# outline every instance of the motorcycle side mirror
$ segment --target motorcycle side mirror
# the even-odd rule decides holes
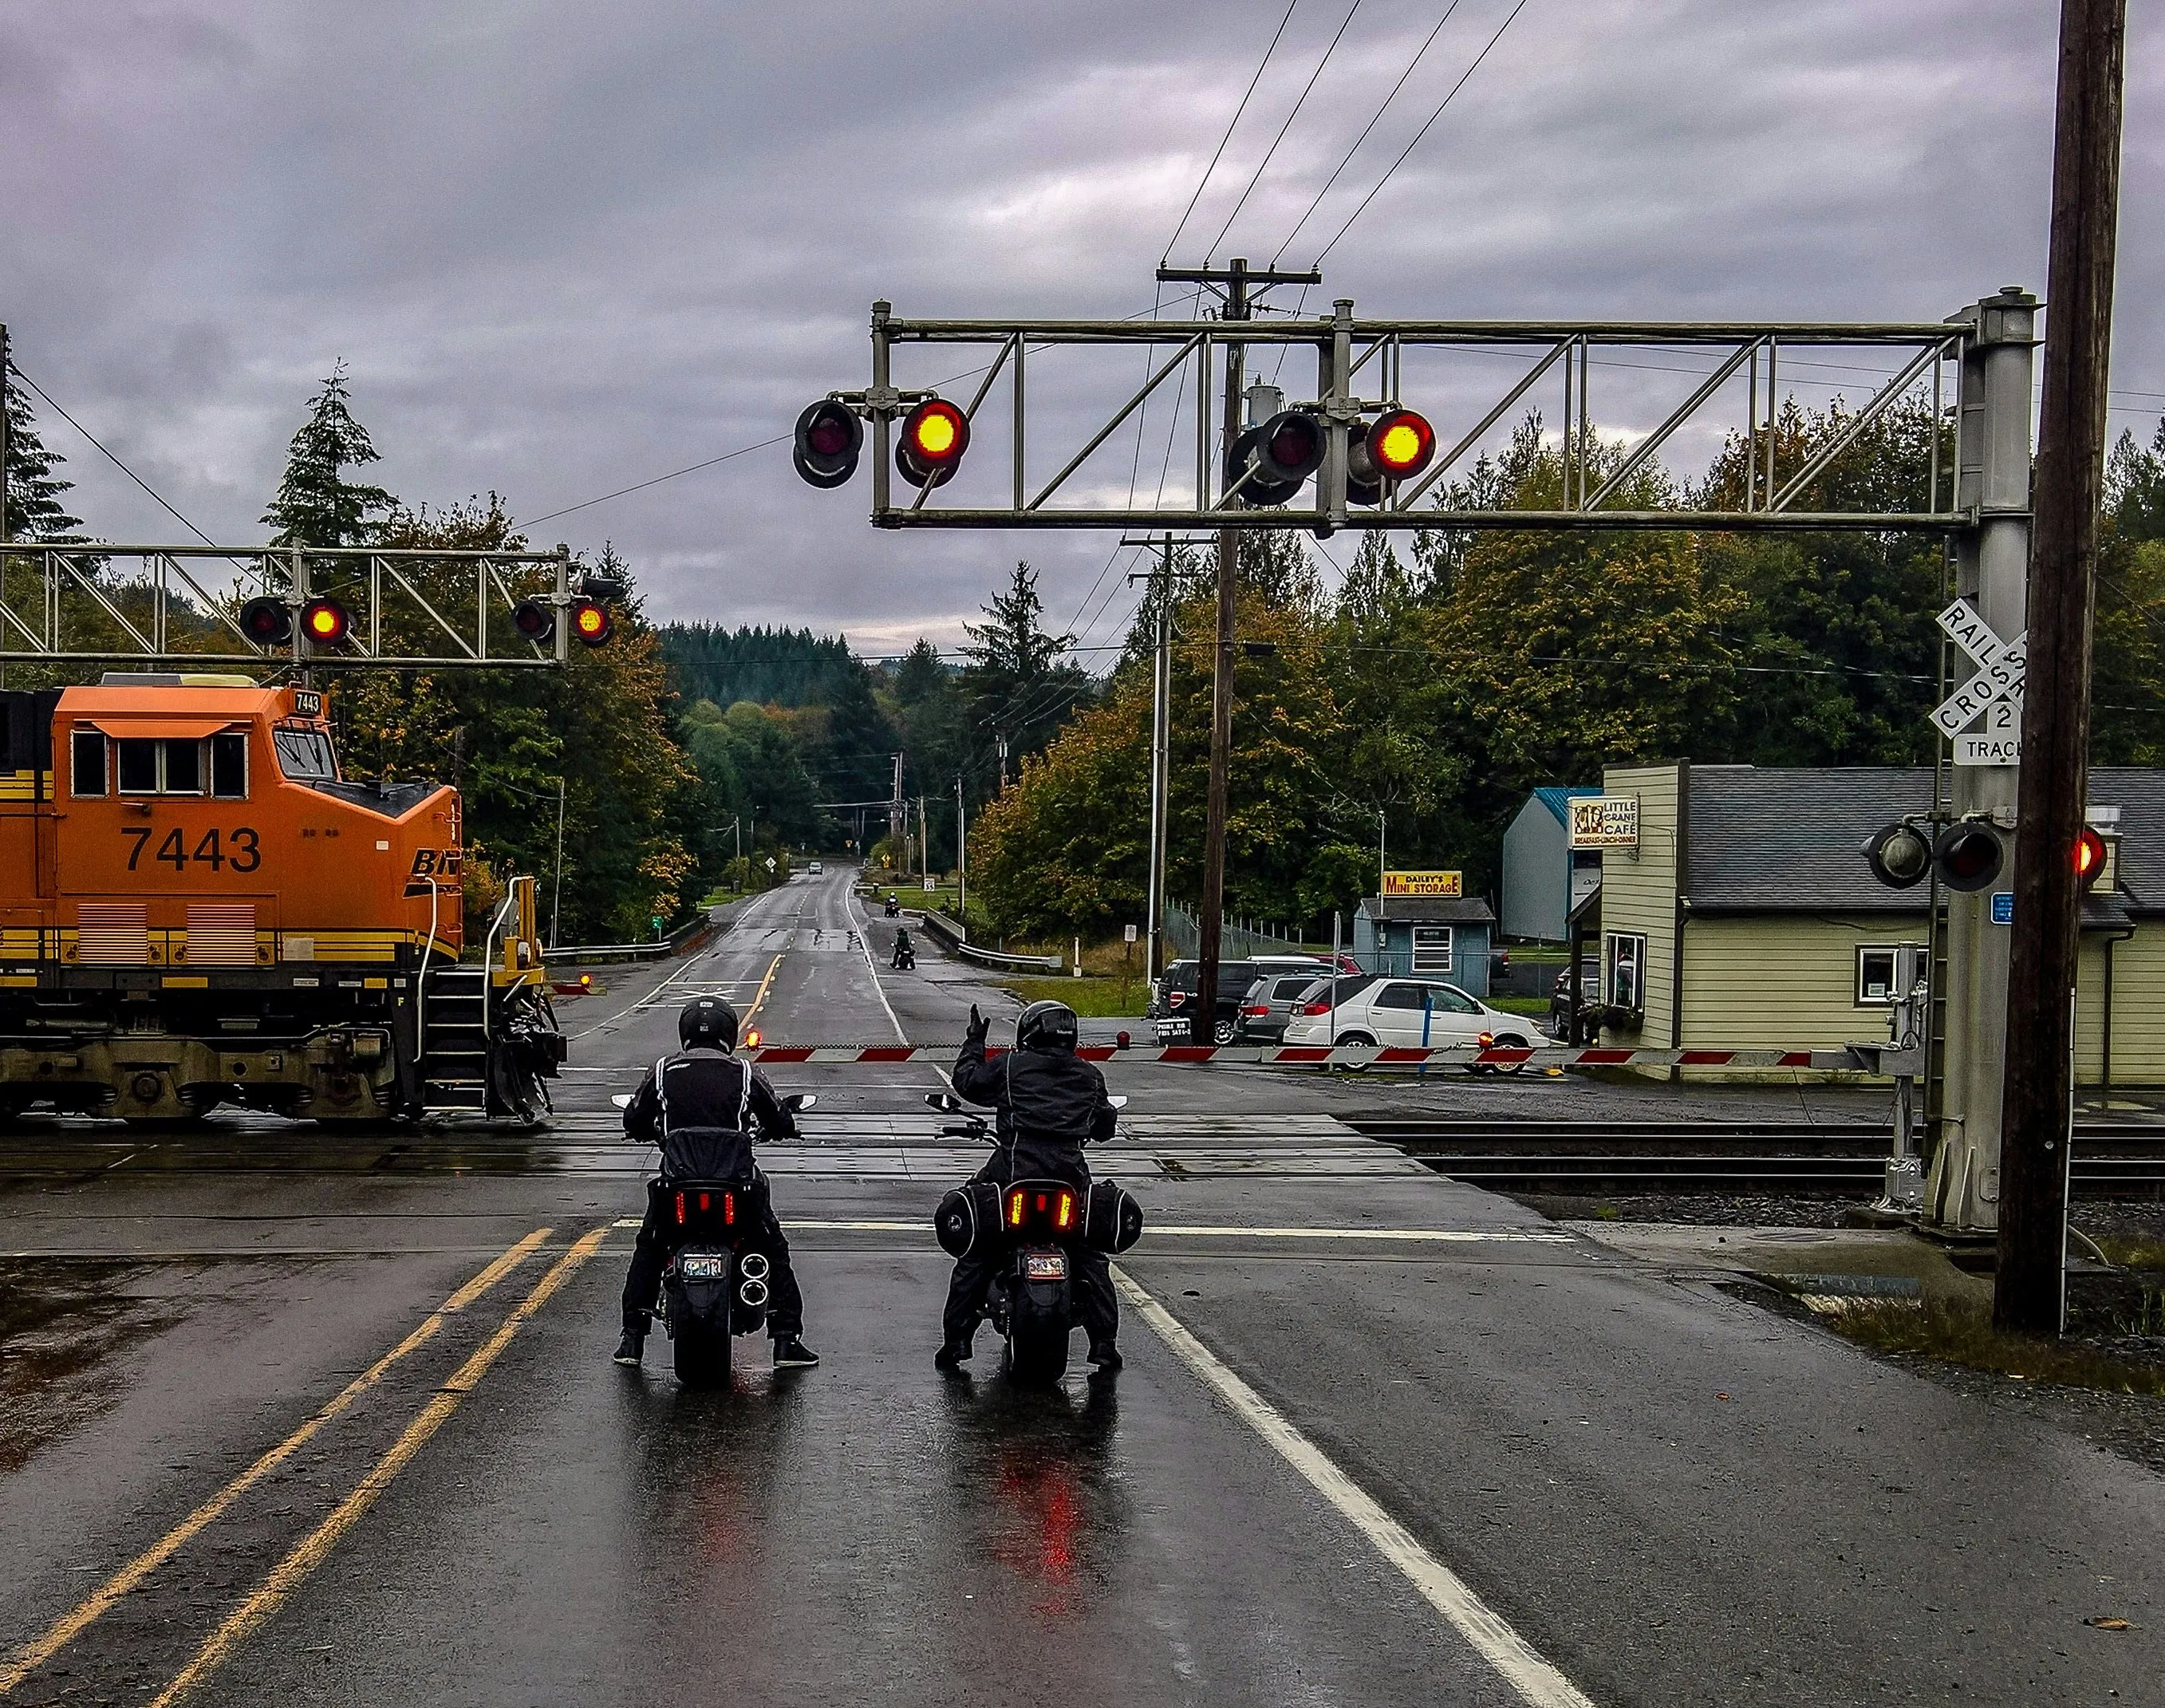
[[[943,1113],[959,1114],[963,1112],[962,1106],[954,1096],[946,1092],[934,1092],[926,1094],[924,1100],[929,1106]]]
[[[788,1111],[796,1112],[813,1108],[818,1101],[817,1094],[810,1093],[797,1093],[787,1095],[780,1099],[782,1107]]]
[[[1109,1096],[1108,1101],[1114,1110],[1125,1109],[1130,1100],[1127,1095],[1121,1094]]]
[[[626,1094],[618,1094],[611,1096],[610,1100],[613,1105],[619,1109],[629,1109],[633,1100],[632,1095]]]

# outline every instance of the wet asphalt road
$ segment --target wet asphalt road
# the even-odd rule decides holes
[[[1008,1389],[986,1331],[971,1381],[945,1382],[929,1366],[947,1265],[923,1228],[936,1192],[980,1153],[936,1131],[931,1067],[785,1069],[780,1083],[821,1094],[802,1146],[768,1147],[823,1366],[778,1375],[751,1342],[732,1394],[679,1390],[658,1334],[637,1375],[607,1363],[644,1155],[615,1140],[607,1098],[668,1046],[683,995],[720,990],[772,1038],[871,1042],[959,1036],[972,975],[928,954],[917,976],[883,973],[888,927],[863,919],[838,872],[753,902],[708,951],[565,1006],[575,1048],[553,1131],[535,1139],[469,1131],[346,1140],[250,1121],[177,1136],[30,1123],[1,1138],[0,1702],[632,1703],[698,1701],[1512,1704],[1575,1688],[1599,1704],[2160,1701],[2165,1485],[2069,1437],[1981,1408],[1683,1274],[1600,1252],[1340,1129],[1348,1098],[1557,1099],[1555,1083],[1353,1089],[1315,1078],[1119,1067],[1131,1117],[1105,1160],[1143,1198],[1153,1229],[1120,1267],[1172,1320],[1162,1332],[1128,1313],[1120,1376],[1037,1396]],[[1567,1680],[1499,1668],[1270,1438],[1266,1403]],[[1207,1387],[1183,1342],[1257,1403]]]

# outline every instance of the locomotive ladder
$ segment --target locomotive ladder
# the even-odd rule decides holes
[[[486,1030],[486,991],[490,969],[485,965],[464,965],[454,962],[431,967],[428,972],[419,1064],[426,1108],[484,1110],[487,1105],[488,1041]]]

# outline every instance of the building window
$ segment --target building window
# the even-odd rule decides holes
[[[1435,925],[1414,925],[1411,930],[1412,950],[1411,971],[1417,973],[1448,973],[1452,971],[1454,930],[1452,927]]]
[[[1635,1012],[1643,1011],[1646,938],[1642,935],[1607,934],[1604,938],[1604,985],[1608,1006]]]
[[[219,734],[211,738],[211,793],[218,799],[244,799],[247,797],[247,737],[244,732],[234,731]]]
[[[109,791],[108,738],[96,729],[77,728],[73,731],[71,746],[71,784],[73,795],[79,798],[104,797]]]
[[[1891,1006],[1897,996],[1895,965],[1897,952],[1894,946],[1865,946],[1856,949],[1855,1006]]]

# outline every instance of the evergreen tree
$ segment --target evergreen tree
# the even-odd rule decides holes
[[[350,412],[347,387],[340,361],[309,405],[309,416],[291,440],[287,466],[277,493],[261,520],[275,530],[272,544],[337,546],[366,544],[380,536],[382,525],[372,518],[394,510],[397,500],[383,488],[348,481],[345,472],[381,460],[367,433]]]
[[[965,625],[973,644],[962,649],[970,661],[967,683],[979,739],[988,742],[1004,734],[1012,762],[1043,748],[1090,693],[1090,679],[1078,666],[1061,661],[1071,638],[1046,634],[1040,625],[1042,609],[1035,573],[1025,561],[1018,561],[1007,591],[995,594],[983,608],[987,623]]]
[[[14,540],[69,542],[80,540],[80,519],[66,512],[60,497],[74,485],[55,472],[66,458],[45,446],[30,407],[27,387],[19,383],[11,364],[5,377],[4,403],[8,430],[8,460],[4,500],[7,538]]]

